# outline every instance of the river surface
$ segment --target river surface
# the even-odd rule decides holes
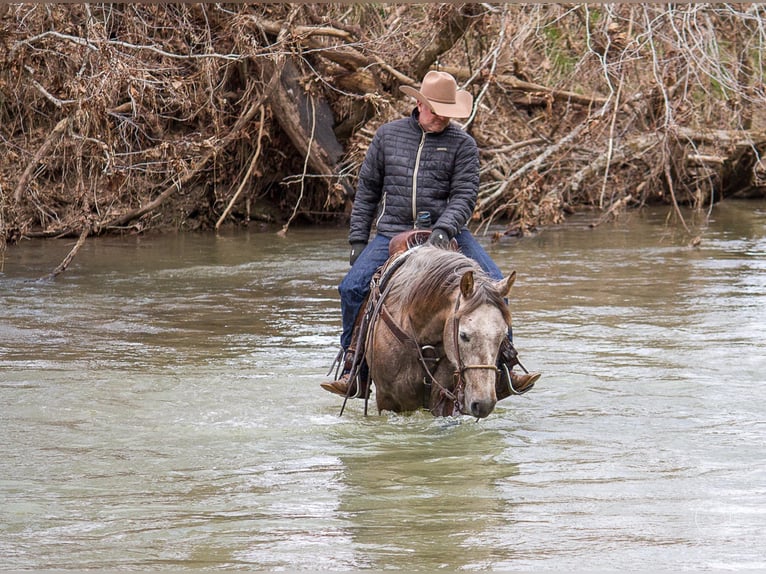
[[[291,229],[284,239],[271,232],[89,239],[65,273],[54,280],[31,281],[54,270],[74,241],[30,241],[8,248],[0,274],[0,568],[13,570],[98,569],[366,570],[746,570],[766,567],[766,202],[727,202],[714,208],[697,247],[666,222],[665,211],[651,210],[591,229],[581,215],[526,239],[481,240],[504,271],[518,270],[512,301],[515,339],[526,367],[545,373],[533,392],[502,401],[488,419],[434,419],[428,413],[364,415],[361,401],[351,401],[340,418],[341,399],[319,389],[337,351],[340,323],[337,285],[349,265],[344,229]]]

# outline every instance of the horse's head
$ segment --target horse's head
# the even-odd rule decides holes
[[[443,341],[446,356],[455,367],[455,387],[453,391],[458,396],[460,412],[479,418],[487,417],[493,410],[497,401],[495,387],[497,376],[497,360],[501,342],[507,337],[510,323],[510,313],[505,301],[515,280],[515,271],[501,281],[478,280],[472,271],[465,271],[462,276],[459,291],[455,297],[454,310],[444,324]]]

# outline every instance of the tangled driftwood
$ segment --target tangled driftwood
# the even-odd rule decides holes
[[[587,205],[611,217],[627,206],[662,200],[674,205],[702,206],[732,195],[764,195],[764,75],[756,57],[764,48],[761,5],[715,5],[257,4],[19,4],[0,7],[0,148],[0,247],[23,237],[85,236],[89,234],[139,232],[162,227],[217,229],[226,224],[261,220],[281,224],[283,233],[297,217],[309,222],[340,220],[348,213],[359,164],[377,125],[408,113],[412,104],[398,92],[398,85],[416,83],[429,68],[451,71],[475,96],[476,112],[465,124],[482,148],[482,178],[474,224],[480,229],[502,221],[513,234],[562,220],[568,211]]]

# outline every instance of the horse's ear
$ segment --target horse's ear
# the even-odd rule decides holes
[[[511,288],[515,281],[516,277],[516,271],[514,270],[507,278],[502,280],[497,283],[498,288],[503,297],[507,297],[509,295]]]
[[[474,280],[473,271],[466,271],[463,275],[461,279],[460,285],[461,293],[464,298],[469,298],[473,292],[474,288]]]

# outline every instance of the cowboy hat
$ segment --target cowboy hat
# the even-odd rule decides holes
[[[415,98],[420,102],[427,106],[437,115],[450,118],[465,118],[470,116],[473,104],[473,96],[467,91],[458,89],[454,77],[449,73],[437,71],[429,71],[422,80],[420,92],[411,86],[400,86],[400,90],[404,93]]]

